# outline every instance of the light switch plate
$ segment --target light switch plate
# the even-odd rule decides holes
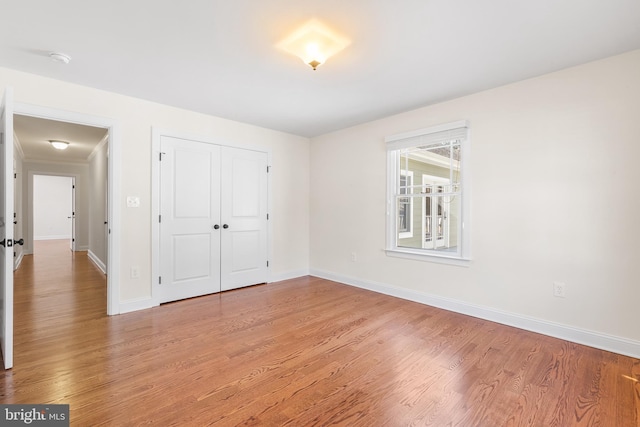
[[[136,207],[134,208],[140,207],[140,198],[136,196],[127,196],[126,203],[127,201],[127,207]]]

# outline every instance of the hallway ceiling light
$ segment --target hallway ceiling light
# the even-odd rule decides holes
[[[338,34],[333,30],[316,19],[312,19],[305,24],[288,37],[277,44],[277,47],[302,59],[303,62],[308,65],[314,70],[320,65],[324,63],[327,59],[342,50],[352,42],[348,39]]]
[[[50,140],[49,142],[55,149],[60,150],[64,150],[69,147],[69,142],[62,141],[56,140]]]

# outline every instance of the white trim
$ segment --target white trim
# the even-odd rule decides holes
[[[23,103],[15,103],[13,113],[28,116],[104,128],[108,130],[108,155],[109,159],[108,166],[108,178],[109,182],[108,189],[108,222],[110,231],[107,237],[108,242],[107,291],[107,314],[112,315],[120,313],[120,263],[121,219],[120,215],[121,195],[121,159],[120,155],[121,143],[120,125],[118,121],[108,118]]]
[[[446,252],[442,254],[436,249],[419,249],[405,248],[398,245],[401,233],[397,232],[397,208],[396,197],[398,176],[402,173],[402,167],[399,163],[400,148],[390,150],[388,144],[387,159],[387,196],[386,219],[386,242],[385,251],[393,256],[393,252],[401,257],[426,261],[431,261],[435,259],[457,259],[463,261],[471,260],[471,165],[470,160],[471,142],[471,134],[468,122],[464,120],[392,136],[386,138],[386,142],[398,141],[430,133],[454,129],[463,128],[466,135],[461,141],[460,176],[461,194],[459,229],[457,234],[458,242],[456,253]]]
[[[154,302],[152,298],[139,298],[135,299],[121,302],[119,305],[120,313],[118,314],[123,314],[141,310],[152,308],[159,305]]]
[[[67,239],[67,240],[71,239],[71,235],[50,235],[46,236],[34,236],[33,239],[34,241],[41,240],[62,240]]]
[[[20,159],[24,161],[25,156],[19,139],[14,129],[13,135],[14,137],[14,145],[15,151],[14,149],[14,154],[16,153],[19,155]]]
[[[273,283],[293,279],[303,277],[309,275],[309,269],[302,269],[304,270],[299,270],[286,272],[273,275],[270,276],[268,283]]]
[[[459,121],[433,126],[426,128],[416,130],[388,136],[385,138],[385,142],[387,143],[399,140],[407,139],[438,132],[442,132],[454,129],[463,128],[468,128],[470,123],[466,120]]]
[[[545,335],[635,358],[640,358],[640,341],[633,340],[553,322],[492,308],[434,295],[377,282],[368,281],[329,272],[323,270],[311,269],[310,274],[314,276],[388,295],[459,313]]]
[[[101,270],[103,274],[106,274],[106,265],[89,249],[87,251],[88,258]]]
[[[391,257],[409,259],[427,262],[432,262],[450,265],[454,265],[468,267],[470,266],[471,259],[467,258],[461,258],[456,255],[448,257],[447,252],[436,253],[436,250],[431,253],[424,253],[424,251],[418,250],[413,250],[409,248],[398,248],[396,249],[385,249],[386,255]]]

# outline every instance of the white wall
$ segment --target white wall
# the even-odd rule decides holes
[[[311,151],[311,273],[416,297],[428,296],[451,305],[527,322],[543,327],[546,321],[551,329],[563,325],[577,334],[585,332],[595,341],[599,333],[614,341],[617,336],[640,356],[640,331],[638,315],[640,265],[638,257],[640,199],[638,195],[640,146],[640,50],[379,120],[312,139]],[[386,136],[463,119],[470,121],[472,164],[472,261],[469,268],[387,257],[383,251],[385,246]],[[552,282],[566,282],[566,298],[552,297]],[[357,262],[350,262],[350,252],[357,252]]]
[[[70,239],[72,235],[72,225],[70,217],[72,216],[72,178],[60,176],[33,175],[33,240]]]
[[[275,280],[308,273],[309,245],[309,139],[146,101],[29,74],[0,67],[0,90],[7,86],[13,86],[15,101],[109,118],[118,122],[122,139],[121,150],[122,163],[120,180],[123,199],[129,196],[138,196],[141,200],[141,208],[126,208],[125,200],[120,201],[122,208],[118,214],[122,223],[120,255],[121,270],[118,277],[121,303],[151,300],[151,211],[150,202],[151,180],[151,126],[221,140],[230,145],[241,143],[256,145],[272,151],[272,193],[270,197],[272,206],[271,277]],[[131,266],[141,266],[140,278],[131,278],[129,272]]]
[[[88,193],[88,164],[75,164],[32,162],[24,162],[23,167],[23,211],[26,218],[26,228],[24,231],[24,250],[27,255],[33,253],[34,228],[34,184],[34,176],[41,175],[75,177],[76,193],[75,227],[76,250],[83,251],[88,250],[88,208],[89,204]]]
[[[106,142],[100,144],[92,154],[89,160],[89,250],[92,258],[102,268],[106,267],[107,259],[107,239],[105,222],[109,218],[106,211],[107,205],[107,183],[108,173],[107,166],[108,146]]]

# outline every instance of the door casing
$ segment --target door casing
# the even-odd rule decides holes
[[[108,155],[109,159],[108,166],[108,213],[109,233],[107,237],[108,242],[107,289],[107,315],[120,314],[120,286],[119,282],[120,264],[121,224],[120,220],[121,198],[120,182],[121,170],[121,135],[119,122],[113,119],[46,107],[23,103],[14,103],[14,114],[103,128],[108,129]]]

